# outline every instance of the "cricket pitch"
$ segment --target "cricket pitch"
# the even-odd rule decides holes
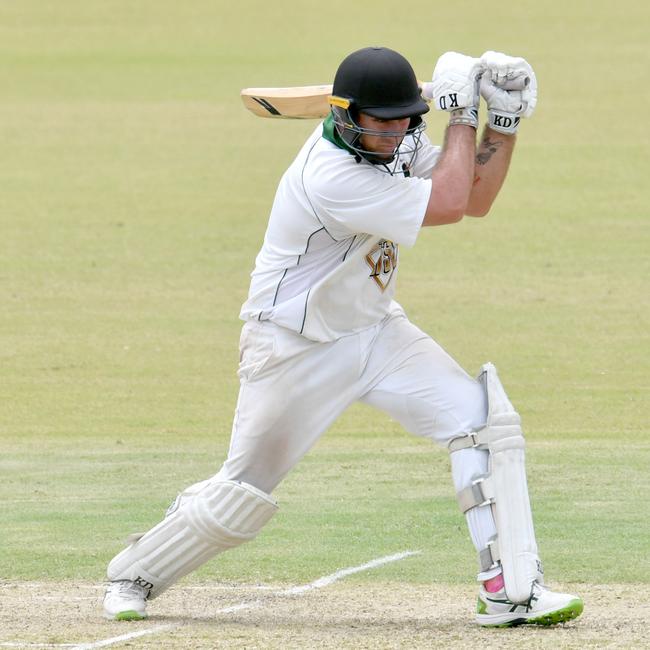
[[[74,648],[88,650],[103,647],[186,649],[213,648],[279,649],[298,648],[376,649],[381,648],[504,648],[611,648],[650,647],[647,614],[650,604],[646,585],[606,585],[562,584],[553,587],[582,595],[586,604],[583,616],[565,625],[548,628],[529,626],[506,629],[481,629],[472,622],[476,591],[472,586],[416,585],[343,581],[327,588],[299,596],[281,595],[290,585],[267,586],[214,583],[190,583],[177,586],[149,604],[150,617],[146,621],[126,623],[103,620],[101,613],[102,586],[73,583],[36,582],[0,583],[0,648]]]

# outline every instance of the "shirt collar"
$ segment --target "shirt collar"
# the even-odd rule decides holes
[[[330,113],[323,122],[323,137],[338,147],[347,151],[356,157],[358,154],[346,144],[339,134],[334,123],[333,115]]]

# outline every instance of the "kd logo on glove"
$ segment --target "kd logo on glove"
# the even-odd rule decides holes
[[[500,127],[506,129],[516,129],[520,121],[520,117],[516,117],[512,118],[507,116],[502,115],[494,114],[493,122],[493,126]]]
[[[459,107],[458,100],[458,93],[451,93],[448,95],[444,95],[439,98],[439,110],[443,110],[443,111]],[[448,106],[447,102],[447,98],[449,98],[450,104]]]

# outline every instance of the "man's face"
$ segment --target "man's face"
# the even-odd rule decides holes
[[[359,126],[365,129],[381,132],[391,133],[391,135],[377,135],[363,134],[360,138],[360,142],[361,148],[372,152],[381,157],[392,158],[393,154],[402,141],[410,124],[410,117],[386,120],[373,117],[364,113],[359,113],[358,120]]]

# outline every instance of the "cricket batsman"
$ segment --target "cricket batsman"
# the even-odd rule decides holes
[[[278,509],[271,492],[348,406],[360,400],[383,411],[413,434],[430,439],[449,450],[455,492],[478,556],[478,604],[476,620],[482,626],[551,625],[574,619],[584,610],[580,597],[551,591],[544,585],[527,488],[523,435],[520,420],[491,362],[484,364],[477,379],[472,378],[428,335],[411,322],[394,298],[401,247],[413,247],[422,228],[456,223],[465,216],[482,217],[488,213],[506,177],[521,119],[532,116],[538,95],[534,71],[525,59],[490,51],[477,58],[450,51],[440,56],[433,73],[434,107],[450,114],[442,146],[434,146],[425,134],[423,116],[428,110],[411,65],[401,54],[385,47],[367,47],[347,55],[336,71],[328,116],[312,133],[279,183],[261,250],[256,258],[248,298],[241,309],[240,388],[227,458],[218,473],[178,494],[163,520],[145,534],[132,536],[127,547],[110,562],[104,608],[106,618],[124,620],[145,618],[147,602],[217,554],[254,538]],[[487,122],[477,145],[481,97],[487,108]]]

